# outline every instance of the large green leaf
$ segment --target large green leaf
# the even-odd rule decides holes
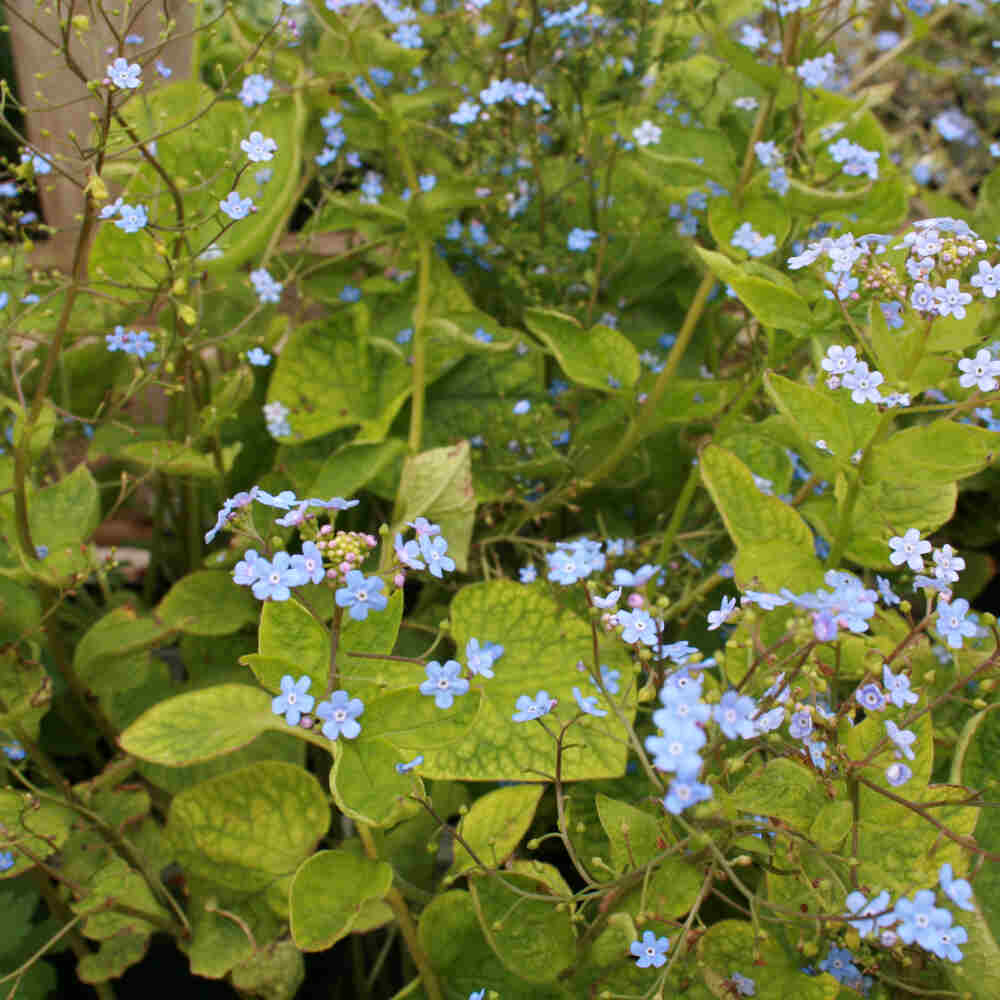
[[[171,588],[157,607],[156,612],[161,621],[177,630],[197,635],[210,636],[227,635],[257,621],[258,603],[246,587],[236,586],[229,571],[203,570],[186,575]]]
[[[77,572],[87,572],[87,558],[81,551],[82,544],[90,539],[97,527],[100,519],[100,501],[96,482],[86,465],[81,463],[69,474],[53,485],[31,492],[28,501],[28,518],[34,544],[47,546],[50,552],[45,559],[31,564],[33,574],[50,583],[56,583]]]
[[[733,288],[739,299],[764,326],[786,330],[794,334],[804,335],[810,332],[813,324],[812,315],[807,302],[796,292],[775,281],[760,276],[734,263],[721,253],[696,247],[697,253],[708,267],[719,279]]]
[[[476,509],[476,496],[472,480],[469,441],[461,441],[453,446],[433,449],[410,456],[404,462],[397,500],[397,530],[402,529],[403,525],[421,515],[440,525],[442,534],[448,542],[448,553],[455,561],[457,570],[464,572],[467,567],[467,558]]]
[[[331,812],[326,797],[317,780],[301,767],[281,762],[264,762],[214,778],[179,793],[171,802],[167,830],[181,865],[195,875],[216,884],[245,892],[257,891],[294,872],[328,830]]]
[[[0,787],[0,851],[13,853],[14,865],[0,873],[0,879],[14,878],[34,867],[35,863],[28,855],[44,861],[64,844],[69,835],[74,814],[67,808],[55,803],[39,801],[26,793]],[[29,853],[19,850],[19,846]]]
[[[498,869],[510,857],[531,825],[538,804],[545,789],[545,785],[515,785],[496,789],[478,798],[460,822],[458,831],[461,836],[461,842],[456,841],[454,859],[449,875],[456,876],[479,865],[465,846],[470,846],[479,860],[489,867]]]
[[[473,690],[455,699],[449,709],[440,709],[433,699],[421,693],[417,687],[394,690],[373,700],[366,705],[363,722],[366,734],[383,738],[397,748],[406,751],[422,751],[452,744],[464,737],[477,718],[480,707],[479,693]]]
[[[907,428],[895,433],[885,443],[874,446],[870,469],[872,476],[890,482],[911,485],[921,485],[928,482],[946,483],[966,478],[979,472],[992,460],[998,449],[995,432],[973,426],[944,420],[936,420],[930,423]]]
[[[556,909],[557,898],[547,901],[515,894],[514,887],[522,892],[543,893],[550,891],[548,885],[529,876],[504,872],[502,876],[478,874],[470,875],[469,882],[476,910],[484,936],[505,967],[530,982],[551,983],[557,980],[561,972],[570,966],[576,956],[575,935],[570,912],[564,907]]]
[[[606,391],[612,387],[611,379],[625,388],[633,386],[638,379],[640,371],[638,355],[633,344],[624,335],[609,327],[599,325],[585,331],[573,317],[552,310],[535,308],[525,311],[525,324],[552,351],[566,375],[577,384]]]
[[[735,567],[741,582],[757,577],[768,587],[797,586],[806,588],[819,583],[820,564],[813,554],[812,536],[809,528],[795,510],[776,497],[762,493],[754,481],[753,473],[736,455],[722,447],[711,445],[702,450],[699,461],[702,478],[738,551]],[[758,558],[766,551],[768,558]]]
[[[586,678],[577,671],[576,664],[593,660],[591,625],[561,606],[540,587],[527,587],[503,579],[464,587],[452,601],[451,616],[454,639],[462,651],[473,636],[481,642],[502,640],[506,651],[494,666],[496,677],[482,681],[483,704],[474,732],[460,742],[427,752],[423,773],[428,777],[468,780],[532,780],[534,771],[554,773],[555,757],[553,739],[536,724],[516,723],[511,719],[518,696],[544,689],[561,702],[557,714],[567,718],[577,713],[572,692],[573,686],[587,686]],[[624,771],[627,754],[616,718],[610,713],[606,719],[587,716],[570,730],[562,762],[564,780],[617,776]],[[627,690],[634,667],[625,647],[618,640],[599,639],[602,664],[623,670],[623,689]],[[634,702],[630,698],[621,708],[627,719],[634,716]]]
[[[351,851],[339,849],[321,851],[306,860],[295,873],[290,892],[290,919],[292,938],[302,951],[323,951],[349,933],[366,902],[382,899],[392,886],[393,868],[384,861],[375,861]]]
[[[384,439],[392,422],[412,390],[413,369],[394,340],[371,335],[369,310],[363,303],[349,309],[342,309],[325,320],[305,324],[294,331],[281,354],[268,387],[268,402],[280,402],[291,410],[288,420],[293,435],[283,443],[296,445],[343,427],[360,426],[359,439],[369,443]],[[427,338],[426,385],[458,361],[466,348],[450,338]],[[395,325],[393,333],[413,323],[404,309]]]
[[[480,989],[495,990],[500,996],[528,1000],[570,1000],[570,994],[553,984],[529,983],[500,961],[485,939],[469,892],[453,890],[438,894],[421,913],[418,931],[420,940],[436,973],[441,977],[448,1000],[464,1000],[473,992]],[[406,997],[423,998],[423,993],[408,993]]]
[[[812,977],[801,970],[801,962],[792,959],[778,943],[764,933],[758,932],[749,922],[727,919],[712,924],[699,940],[697,951],[700,967],[706,984],[715,996],[727,1000],[733,995],[729,984],[732,974],[737,972],[756,982],[756,997],[772,999],[794,997],[798,1000],[834,1000],[840,992],[839,982],[826,972]]]
[[[759,771],[749,776],[733,791],[728,800],[731,805],[741,812],[777,817],[792,827],[807,833],[819,810],[828,802],[824,790],[814,773],[804,765],[785,758],[777,758],[770,761]]]
[[[50,705],[52,698],[52,682],[43,665],[20,655],[16,646],[12,646],[0,652],[0,708],[0,730],[10,735],[14,726],[21,728],[34,740],[38,739],[40,724]]]
[[[387,827],[416,812],[421,807],[409,797],[422,794],[423,785],[419,777],[411,774],[401,774],[396,771],[396,764],[404,762],[398,749],[382,738],[371,736],[363,731],[356,741],[339,740],[335,749],[335,761],[330,773],[330,787],[337,806],[343,813],[356,821],[377,827]],[[360,719],[364,726],[365,716]]]
[[[266,731],[272,729],[289,729],[280,717],[271,712],[270,696],[260,689],[240,684],[224,684],[179,695],[152,707],[131,725],[119,738],[122,748],[143,760],[171,766],[179,766],[208,760],[244,747]]]
[[[637,869],[650,860],[659,850],[658,843],[662,837],[660,825],[655,817],[629,804],[599,793],[595,798],[599,817],[611,845],[613,869],[617,872]]]
[[[311,487],[307,492],[309,496],[327,498],[337,496],[349,498],[363,488],[385,468],[401,458],[406,452],[406,443],[398,438],[389,438],[380,442],[368,444],[349,444],[336,451],[323,463]]]

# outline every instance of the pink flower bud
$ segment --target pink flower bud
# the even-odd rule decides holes
[[[397,572],[393,578],[394,585],[398,588],[403,588],[405,581],[405,574],[401,572]]]
[[[641,593],[634,592],[628,596],[628,603],[631,608],[638,608],[643,606],[645,602]]]

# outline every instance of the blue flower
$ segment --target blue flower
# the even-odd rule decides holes
[[[340,300],[345,303],[354,303],[360,301],[362,294],[360,289],[347,284],[341,291],[338,296]]]
[[[315,584],[321,583],[325,577],[322,553],[313,541],[305,541],[302,546],[302,554],[291,557],[293,565],[304,573],[309,581]]]
[[[361,726],[356,720],[364,711],[364,703],[359,698],[350,698],[346,691],[338,690],[333,693],[328,701],[323,701],[317,706],[316,715],[324,721],[322,732],[329,740],[337,740],[341,734],[346,739],[355,739],[361,731]]]
[[[477,638],[469,638],[466,647],[467,666],[472,674],[490,678],[494,677],[492,666],[497,659],[503,655],[504,647],[497,644],[487,643],[481,646]]]
[[[107,76],[113,85],[121,89],[135,89],[140,87],[142,82],[140,76],[142,67],[137,63],[129,64],[125,58],[119,56],[107,68]]]
[[[247,359],[251,365],[258,366],[268,366],[272,360],[272,356],[259,347],[254,347],[247,352]]]
[[[752,720],[758,708],[752,697],[741,695],[736,690],[730,690],[723,695],[713,714],[723,733],[729,739],[734,739],[738,737],[749,739],[755,735],[756,730]]]
[[[890,739],[893,743],[898,751],[897,755],[901,754],[911,760],[915,759],[915,755],[911,747],[916,738],[916,734],[909,730],[901,730],[892,720],[886,720],[885,725]]]
[[[350,570],[345,577],[346,586],[337,590],[335,594],[336,604],[342,608],[348,608],[350,617],[359,621],[366,619],[369,611],[382,611],[387,605],[387,598],[381,592],[385,582],[378,576],[367,578],[358,570]]]
[[[666,963],[666,955],[671,943],[666,937],[657,938],[653,932],[646,930],[640,940],[633,941],[630,946],[630,953],[637,959],[636,964],[638,968],[661,967]]]
[[[940,601],[938,606],[937,631],[946,641],[949,647],[954,649],[963,648],[963,637],[972,637],[976,635],[976,625],[966,618],[969,611],[969,603],[964,597],[951,602]]]
[[[597,695],[583,696],[578,687],[574,685],[573,690],[574,698],[580,710],[586,714],[598,717],[602,717],[607,716],[608,712],[597,707]]]
[[[920,572],[924,570],[924,563],[923,556],[931,551],[931,543],[920,538],[920,534],[917,529],[911,528],[902,536],[890,537],[889,544],[891,551],[889,558],[892,565],[898,566],[904,563],[913,571]]]
[[[468,1000],[484,1000],[485,996],[485,988],[484,988],[469,994]]]
[[[19,741],[15,740],[9,744],[3,745],[2,750],[7,759],[13,762],[18,762],[25,759],[26,755],[26,751]]]
[[[855,697],[858,703],[868,712],[879,712],[885,709],[886,699],[876,683],[868,683],[859,688],[855,693]]]
[[[898,787],[908,782],[913,774],[912,769],[900,761],[895,761],[887,767],[885,774],[887,782],[894,787]]]
[[[657,631],[655,622],[649,613],[641,608],[631,611],[618,611],[615,616],[618,624],[624,626],[621,638],[627,645],[639,642],[651,646],[657,644]]]
[[[534,582],[537,578],[537,568],[533,565],[530,564],[519,568],[519,579],[521,583],[529,583]]]
[[[895,932],[906,945],[916,943],[927,950],[931,950],[939,931],[951,927],[952,917],[948,911],[935,906],[935,896],[932,890],[920,890],[914,894],[912,901],[904,896],[895,904],[894,915],[899,922]]]
[[[276,696],[272,700],[272,712],[277,715],[284,715],[286,723],[297,727],[303,714],[311,711],[315,701],[314,697],[307,693],[311,683],[311,677],[304,675],[296,682],[291,675],[284,675],[280,681],[281,694]]]
[[[401,533],[396,532],[394,543],[394,548],[397,558],[402,565],[415,570],[422,570],[426,568],[424,563],[420,558],[420,549],[416,540],[409,540],[404,543]]]
[[[238,96],[242,103],[249,108],[266,103],[274,85],[273,81],[257,73],[246,76]]]
[[[0,872],[5,872],[11,869],[15,863],[14,851],[0,851]]]
[[[423,763],[424,759],[423,755],[418,755],[409,762],[399,762],[394,765],[394,768],[397,773],[402,775],[410,772]]]
[[[241,198],[236,191],[231,191],[226,197],[219,202],[219,207],[222,212],[232,219],[237,221],[241,220],[251,213],[255,208],[253,201],[250,197]]]
[[[600,666],[601,682],[605,690],[611,694],[615,694],[619,693],[621,672],[617,669],[613,670],[602,664]],[[591,677],[589,681],[597,687],[595,679]]]
[[[609,592],[605,597],[601,597],[595,594],[591,594],[591,599],[595,607],[603,609],[608,609],[614,607],[621,597],[621,588],[617,588]]]
[[[570,251],[585,251],[589,249],[592,243],[597,237],[597,232],[593,230],[580,228],[576,227],[570,232],[567,239],[567,246]]]
[[[529,413],[532,407],[530,400],[526,399],[521,399],[516,402],[513,408],[512,412],[517,415],[523,415]]]
[[[418,538],[419,547],[422,555],[427,564],[429,572],[438,579],[442,578],[442,572],[450,572],[454,570],[456,565],[453,559],[447,555],[448,544],[442,535],[431,536],[426,534],[420,534]]]
[[[645,741],[646,749],[654,755],[653,766],[660,770],[674,772],[680,777],[691,777],[697,774],[703,763],[697,751],[706,743],[706,736],[699,726],[691,724],[673,728],[664,736],[648,736]]]
[[[532,721],[548,714],[556,704],[556,699],[550,698],[546,690],[540,690],[533,699],[528,695],[524,694],[519,696],[515,704],[516,711],[512,717],[512,721],[519,722]]]
[[[274,155],[278,148],[275,140],[265,137],[258,131],[252,131],[247,139],[241,140],[240,146],[250,162],[266,162],[272,160]]]
[[[678,777],[672,780],[667,794],[661,802],[672,815],[678,815],[687,808],[700,802],[710,799],[713,793],[710,786],[697,781],[694,777]]]
[[[444,709],[450,708],[453,703],[455,695],[465,694],[469,689],[469,681],[461,676],[462,665],[454,660],[447,660],[443,666],[437,661],[430,661],[425,668],[427,678],[419,687],[420,692],[427,696],[433,696],[437,707]]]
[[[884,890],[869,901],[860,891],[853,891],[846,898],[846,910],[859,919],[849,920],[849,925],[855,928],[863,938],[872,935],[877,927],[883,927],[895,923],[896,917],[894,913],[889,912],[890,894]],[[882,916],[873,917],[876,913]]]
[[[283,286],[273,278],[265,268],[259,268],[250,272],[250,279],[261,303],[276,303],[280,301]]]
[[[739,995],[744,996],[755,996],[756,992],[756,986],[755,981],[735,971],[730,974],[730,980]]]
[[[809,711],[804,709],[794,713],[789,723],[789,735],[795,739],[803,740],[812,732],[813,726],[813,720]]]
[[[887,664],[883,664],[883,684],[888,692],[889,698],[896,707],[902,709],[907,705],[916,703],[920,697],[914,692],[910,690],[910,678],[902,673],[894,674]]]
[[[707,618],[709,631],[717,629],[729,619],[735,611],[736,607],[736,599],[731,597],[723,597],[719,609],[708,613]]]
[[[939,882],[942,889],[951,901],[957,906],[968,911],[974,911],[975,907],[972,901],[972,887],[965,879],[954,879],[951,863],[944,863],[941,867],[939,873]]]
[[[257,559],[252,568],[257,577],[252,584],[253,595],[261,600],[271,599],[277,601],[289,600],[290,588],[303,585],[308,579],[303,569],[293,563],[290,555],[283,551],[277,553],[271,562],[261,557]]]
[[[133,234],[145,228],[148,223],[147,211],[144,205],[134,205],[122,204],[119,210],[119,218],[115,220],[115,226],[129,234]]]

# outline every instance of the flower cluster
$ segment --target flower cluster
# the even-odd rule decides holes
[[[827,372],[826,385],[832,390],[843,388],[849,391],[853,402],[860,405],[866,403],[880,404],[890,408],[910,406],[911,400],[909,393],[894,392],[884,396],[879,388],[885,383],[884,375],[877,370],[870,370],[866,362],[858,358],[856,350],[853,346],[831,345],[821,363],[822,369]],[[856,286],[856,279],[849,279]]]
[[[283,717],[288,725],[312,728],[314,721],[310,714],[315,706],[315,716],[322,720],[321,731],[328,740],[335,741],[341,736],[349,740],[357,738],[361,731],[361,725],[357,720],[363,713],[365,704],[359,699],[350,697],[346,691],[341,690],[333,691],[329,698],[316,705],[314,696],[308,693],[312,678],[304,675],[297,681],[290,675],[284,675],[280,681],[281,693],[272,699],[272,712]]]
[[[405,575],[405,569],[420,570],[426,569],[436,578],[441,579],[444,572],[452,572],[455,568],[455,561],[447,554],[448,543],[441,533],[440,526],[429,522],[423,517],[418,517],[415,521],[407,523],[416,531],[416,538],[404,541],[401,533],[396,533],[394,547],[400,570],[397,580],[397,585],[401,586]]]
[[[126,330],[119,324],[112,333],[106,335],[107,351],[112,352],[120,351],[142,359],[155,351],[156,347],[148,332],[143,330],[138,332]]]

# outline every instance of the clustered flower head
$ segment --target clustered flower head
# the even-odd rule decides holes
[[[147,331],[130,331],[118,324],[113,333],[106,335],[107,351],[112,352],[120,351],[142,359],[155,351],[156,346]]]

